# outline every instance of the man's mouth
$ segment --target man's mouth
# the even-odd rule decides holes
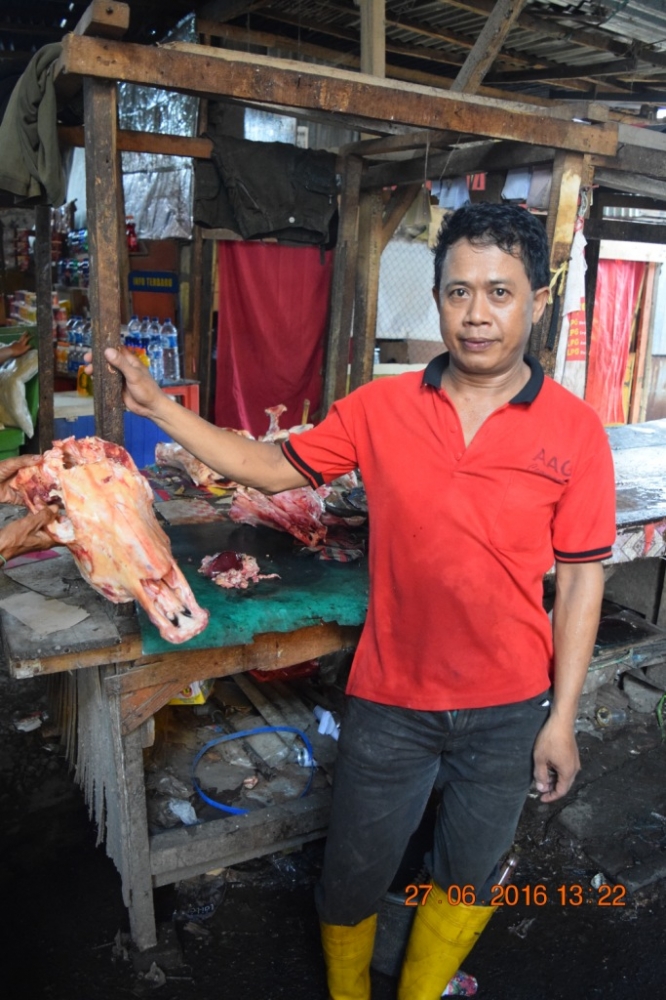
[[[494,340],[489,340],[477,338],[466,338],[462,340],[463,346],[468,350],[480,352],[488,349],[494,344]]]

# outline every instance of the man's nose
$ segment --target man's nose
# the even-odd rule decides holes
[[[466,318],[467,322],[475,325],[482,324],[489,321],[489,314],[488,303],[485,295],[478,293],[474,293],[470,296]]]

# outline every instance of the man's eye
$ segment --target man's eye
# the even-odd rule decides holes
[[[501,288],[495,288],[495,293],[497,297],[505,297],[507,293],[507,289],[499,287]]]

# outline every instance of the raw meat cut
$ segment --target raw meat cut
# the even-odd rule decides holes
[[[189,452],[176,443],[159,442],[155,447],[155,463],[159,466],[165,466],[174,467],[185,471],[195,484],[206,486],[212,484],[216,484],[225,477],[211,469]]]
[[[265,443],[278,443],[284,441],[292,434],[298,434],[313,428],[313,424],[305,422],[299,425],[295,425],[287,430],[279,428],[279,418],[288,408],[282,404],[275,405],[277,406],[267,408],[264,412],[269,416],[269,428],[266,434],[260,437],[259,440]],[[307,406],[305,412],[307,412]]]
[[[228,514],[234,522],[265,526],[290,533],[309,548],[315,548],[323,543],[328,529],[321,521],[324,510],[324,504],[322,494],[309,487],[302,487],[268,496],[252,488],[238,487]]]
[[[280,579],[279,574],[260,574],[259,566],[255,558],[247,554],[230,551],[225,551],[204,558],[199,569],[200,573],[209,578],[218,586],[228,589],[247,589],[249,582],[255,583],[261,580]]]
[[[154,514],[152,490],[124,448],[96,437],[77,440],[71,437],[54,443],[53,448],[43,454],[37,464],[19,471],[12,482],[31,512],[39,511],[49,504],[57,503],[63,510],[45,529],[58,544],[66,545],[72,553],[83,576],[90,585],[115,604],[137,599],[167,642],[181,643],[204,630],[210,614],[198,606],[188,584],[173,558],[168,538],[159,525]]]

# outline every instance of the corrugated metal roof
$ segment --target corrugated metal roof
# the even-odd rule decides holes
[[[650,85],[666,91],[666,0],[530,0],[506,39],[488,77],[493,86],[517,90],[534,90],[534,82],[525,79],[525,71],[537,72],[537,84],[553,97],[569,88],[595,95],[594,68],[613,73],[606,65],[618,59],[617,76],[600,75],[596,90],[607,88],[629,95]],[[353,0],[219,0],[147,0],[132,4],[130,39],[145,42],[160,39],[183,15],[186,8],[202,12],[202,16],[217,17],[230,25],[247,29],[248,40],[255,29],[292,39],[287,45],[292,52],[299,42],[313,44],[333,52],[360,52],[360,6]],[[467,56],[493,5],[492,0],[386,0],[386,31],[388,64],[416,74],[430,74],[434,82],[454,75]],[[87,5],[81,0],[2,0],[0,15],[0,74],[33,50],[72,28]],[[562,71],[569,67],[578,79],[568,80]],[[635,57],[635,64],[628,66],[626,59]],[[548,68],[554,76],[546,80]],[[517,72],[523,78],[510,79]]]

